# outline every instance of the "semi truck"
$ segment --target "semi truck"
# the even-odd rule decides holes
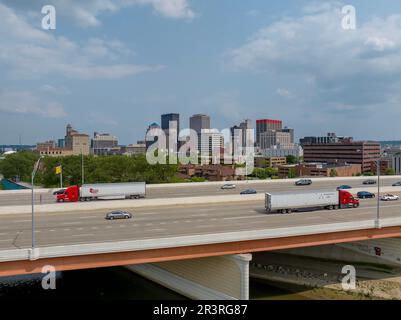
[[[332,210],[350,208],[355,208],[359,207],[359,200],[354,197],[350,192],[343,190],[336,191],[320,191],[296,193],[286,193],[276,194],[266,193],[265,198],[265,208],[268,213],[278,212],[279,213],[290,213],[293,211],[297,211],[301,210],[305,211],[317,209],[323,209]]]
[[[146,195],[146,182],[134,182],[132,183],[115,183],[93,184],[85,184],[80,187],[76,185],[68,187],[56,194],[56,202],[76,202],[81,201],[104,200],[129,199],[135,199],[144,198]]]

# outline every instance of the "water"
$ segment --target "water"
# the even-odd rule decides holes
[[[186,299],[186,298],[172,291],[142,277],[122,267],[115,267],[111,268],[104,268],[61,272],[57,274],[56,290],[43,290],[41,286],[41,276],[31,275],[12,277],[0,278],[0,299],[81,299],[107,299],[164,300]],[[289,291],[275,287],[265,282],[256,280],[250,280],[250,291],[251,299],[265,299],[269,300],[288,299],[305,299],[302,295],[291,293]]]

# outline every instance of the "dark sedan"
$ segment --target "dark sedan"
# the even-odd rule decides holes
[[[352,189],[352,187],[348,185],[342,185],[338,187],[337,186],[337,190],[343,190]]]
[[[357,197],[360,199],[375,198],[375,194],[370,192],[364,191],[357,193]]]
[[[257,191],[253,189],[248,189],[243,191],[239,194],[244,195],[253,194],[257,194]]]
[[[370,179],[363,181],[363,184],[366,185],[372,185],[376,184],[376,180]]]

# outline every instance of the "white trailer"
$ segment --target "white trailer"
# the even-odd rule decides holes
[[[355,207],[359,206],[359,201],[352,196],[349,192],[342,190],[338,191],[319,191],[313,192],[291,193],[271,194],[266,192],[265,199],[265,208],[267,212],[272,212],[289,213],[289,212],[301,209],[316,208],[333,209],[349,207]]]
[[[94,200],[103,200],[126,199],[135,199],[144,198],[146,195],[146,182],[133,182],[131,183],[115,183],[93,184],[88,184],[81,186],[80,191],[80,197],[81,201]]]

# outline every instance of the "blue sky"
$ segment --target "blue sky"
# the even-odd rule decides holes
[[[286,125],[295,128],[297,136],[320,135],[334,131],[341,135],[350,135],[363,139],[401,139],[401,3],[397,1],[339,1],[185,0],[86,0],[23,1],[1,0],[0,8],[0,144],[17,143],[20,134],[24,144],[62,137],[67,123],[84,132],[109,132],[118,136],[123,145],[143,138],[148,123],[160,122],[160,113],[177,112],[181,114],[181,127],[187,127],[189,115],[202,112],[211,115],[214,128],[225,129],[245,119],[272,118],[282,119]],[[41,30],[41,7],[52,3],[57,9],[57,30]],[[357,30],[341,29],[341,7],[346,4],[354,5],[357,13]]]

